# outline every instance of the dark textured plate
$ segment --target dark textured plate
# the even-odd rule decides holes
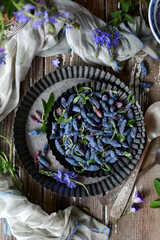
[[[14,131],[15,145],[19,158],[23,165],[26,171],[40,184],[50,190],[59,194],[70,196],[81,197],[87,196],[86,192],[82,186],[78,186],[74,189],[67,188],[65,184],[57,182],[53,179],[44,175],[39,174],[34,164],[33,159],[28,149],[26,138],[26,123],[29,112],[32,106],[37,98],[41,93],[54,84],[60,81],[68,79],[83,79],[83,78],[95,80],[101,82],[99,83],[105,82],[109,86],[114,86],[113,89],[118,89],[121,93],[121,97],[126,97],[130,92],[127,86],[117,78],[115,76],[100,70],[89,67],[73,66],[75,67],[69,67],[52,72],[42,78],[32,87],[27,91],[25,95],[18,108],[15,119],[14,126]],[[133,140],[132,149],[132,153],[134,157],[131,161],[124,157],[119,161],[112,165],[112,170],[110,175],[106,178],[97,182],[90,184],[86,185],[90,195],[95,195],[104,192],[113,188],[122,182],[131,172],[134,168],[136,164],[139,159],[143,149],[144,144],[145,132],[143,119],[143,115],[139,105],[137,101],[134,106],[138,129],[137,138]]]
[[[49,138],[51,134],[52,128],[52,122],[55,122],[55,119],[53,115],[53,111],[58,107],[61,105],[61,98],[64,97],[68,98],[71,94],[76,93],[74,86],[63,93],[62,94],[55,102],[50,112],[47,125],[47,134],[48,142],[52,151],[53,154],[56,158],[63,166],[71,171],[73,171],[73,166],[68,163],[65,159],[65,158],[57,149],[55,145],[55,140],[50,140]],[[118,101],[122,102],[124,106],[127,105],[128,101],[128,94],[123,91],[124,90],[118,87],[120,86],[115,86],[114,83],[110,83],[106,84],[107,83],[101,82],[102,83],[95,81],[97,82],[89,82],[77,85],[78,89],[81,86],[86,86],[92,88],[93,91],[101,91],[106,89],[110,89],[118,91]],[[139,137],[137,137],[134,140],[137,144],[136,148],[131,146],[127,151],[129,151],[132,155],[132,160],[130,157],[130,163],[134,162],[134,156],[135,156],[140,159],[140,153],[139,155],[138,150],[140,147],[141,143],[140,139],[141,135],[141,131],[143,126],[142,119],[139,114],[140,112],[138,107],[137,104],[132,104],[132,109],[134,113],[135,119],[136,117],[136,122],[135,126],[137,126],[137,133]],[[98,177],[107,176],[111,173],[110,172],[100,169],[96,171],[85,171],[79,175],[89,177]],[[129,160],[127,157],[123,156],[117,161],[123,162],[127,162]],[[117,163],[117,162],[113,164],[110,164],[111,168]],[[82,168],[77,168],[78,171]]]

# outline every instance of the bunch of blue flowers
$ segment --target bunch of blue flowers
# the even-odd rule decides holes
[[[114,59],[115,48],[118,44],[119,43],[120,35],[119,31],[114,28],[110,31],[103,30],[97,29],[93,30],[93,34],[94,42],[95,42],[97,46],[96,51],[96,57],[98,57],[101,47],[103,46],[107,48],[109,52],[110,57],[110,61],[113,61]]]
[[[43,4],[43,0],[36,0],[23,1],[11,0],[10,3],[4,1],[4,6],[7,5],[7,9],[8,9],[8,5],[6,4],[12,4],[14,8],[13,7],[14,11],[12,12],[12,16],[14,16],[16,21],[17,21],[21,24],[24,24],[31,19],[35,20],[34,21],[32,27],[35,28],[41,27],[46,23],[47,23],[49,31],[54,33],[54,24],[58,22],[58,21],[62,21],[64,23],[64,27],[66,28],[73,29],[79,28],[79,25],[75,20],[70,17],[70,13],[63,10],[63,9],[59,10],[54,6],[51,7],[51,9],[47,8],[45,4]],[[4,33],[7,27],[4,23],[3,12],[2,14],[2,10],[0,7],[0,17],[1,21],[0,26],[1,26],[0,31],[0,43],[4,42],[6,38],[6,36]],[[1,48],[0,55],[0,64],[1,66],[5,62],[6,58],[5,57],[4,48]],[[33,11],[36,9],[37,12],[33,14]]]

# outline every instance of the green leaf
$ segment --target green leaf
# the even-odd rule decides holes
[[[128,157],[132,156],[130,155],[132,154],[126,151],[124,152],[124,156]]]
[[[46,115],[50,112],[52,105],[53,107],[54,101],[54,95],[55,94],[51,93],[48,100],[46,104],[47,106],[45,113]]]
[[[126,13],[129,11],[130,3],[130,1],[120,0],[120,2],[122,10],[123,11]]]
[[[82,99],[82,103],[81,101],[82,104],[86,104],[87,99],[84,94],[80,94],[80,95]]]
[[[119,11],[111,12],[110,15],[111,18],[116,18],[120,16],[121,16],[122,12],[121,10],[117,10]]]
[[[78,93],[80,93],[86,90],[88,90],[92,92],[92,89],[89,87],[81,87],[78,89]]]
[[[88,145],[88,141],[87,140],[83,140],[83,144],[86,145]]]
[[[64,118],[59,120],[59,123],[63,123],[70,122],[72,120],[72,116],[71,116],[67,119]]]
[[[88,164],[93,163],[95,163],[95,159],[91,159],[87,161]]]
[[[125,140],[125,136],[122,134],[118,133],[116,136],[119,141],[122,142]]]
[[[78,96],[74,98],[73,103],[74,104],[76,104],[81,97],[82,96]]]
[[[91,210],[87,207],[83,207],[83,211],[84,210],[88,212]]]
[[[128,15],[129,14],[124,14],[125,19],[130,23],[133,24],[135,24],[135,22],[132,16]]]
[[[151,208],[160,208],[160,201],[152,201],[149,206]]]
[[[103,94],[105,92],[109,92],[110,91],[114,93],[114,94],[118,94],[118,92],[114,90],[108,89],[104,90],[103,90],[99,93]]]
[[[132,128],[133,128],[133,124],[134,125],[136,120],[134,119],[129,120],[127,121],[127,125]]]
[[[160,197],[160,182],[156,179],[154,179],[154,186],[159,197]]]
[[[43,100],[45,99],[42,99],[43,111],[44,115],[47,109],[47,105],[45,101]]]
[[[83,156],[83,155],[79,153],[76,151],[75,150],[75,154],[79,156]]]

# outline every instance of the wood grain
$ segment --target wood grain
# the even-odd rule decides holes
[[[153,186],[153,179],[159,177],[160,168],[159,164],[145,174],[136,185],[137,188],[145,194],[146,201],[140,205],[141,207],[140,211],[135,214],[131,214],[120,219],[117,224],[113,226],[111,233],[110,240],[158,240],[160,235],[160,226],[159,209],[155,210],[149,208],[148,206],[151,201],[157,198],[157,196]],[[114,220],[110,217],[109,213],[112,206],[113,202],[104,207],[100,203],[99,199],[102,194],[99,196],[84,198],[74,198],[64,197],[43,188],[30,178],[21,165],[16,155],[14,145],[13,146],[13,161],[19,168],[19,175],[23,190],[30,201],[39,205],[49,214],[60,209],[64,209],[72,204],[83,210],[83,207],[88,207],[90,210],[89,214],[105,224],[113,224]],[[103,69],[117,76],[129,86],[132,90],[140,104],[144,112],[152,102],[160,100],[160,63],[149,56],[145,56],[139,54],[126,62],[122,71],[119,75],[113,72],[112,68],[99,66],[100,69]],[[35,57],[25,80],[21,85],[21,100],[27,89],[40,79],[43,75],[55,70],[55,68],[51,64],[52,59],[59,58],[61,61],[60,68],[68,66],[79,65],[83,66],[87,65],[81,58],[72,52],[65,55],[61,55],[45,58]],[[119,7],[118,0],[75,0],[75,2],[79,3],[85,7],[94,14],[105,21],[110,21],[109,13],[118,9]],[[15,109],[4,121],[0,123],[0,134],[4,135],[13,143],[13,124],[15,113]],[[160,147],[160,143],[157,138],[151,145],[149,153],[143,165],[144,168],[155,159],[152,150],[153,147],[157,149]],[[143,88],[135,87],[137,83],[134,77],[139,77],[141,81],[146,81],[154,83],[149,92],[145,92]],[[146,62],[149,72],[146,77],[139,73],[139,65],[143,57]],[[5,237],[2,222],[0,219],[0,240],[17,240],[13,237]],[[145,0],[143,0],[141,7],[143,15],[147,20],[147,9]],[[7,145],[3,142],[1,142],[6,152],[9,150]]]

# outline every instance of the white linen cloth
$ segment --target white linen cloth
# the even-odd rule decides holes
[[[9,174],[0,174],[0,218],[6,218],[11,230],[11,233],[15,236],[17,240],[47,240],[51,239],[60,240],[76,240],[80,239],[85,240],[107,240],[109,237],[109,228],[104,225],[95,219],[89,216],[77,208],[73,206],[68,207],[67,209],[58,211],[58,213],[53,213],[49,215],[40,208],[40,206],[30,203],[27,198],[23,196],[18,192],[14,186],[14,182]]]
[[[110,66],[116,71],[120,71],[123,67],[125,60],[133,56],[141,50],[142,50],[157,59],[160,59],[160,49],[158,44],[152,35],[150,29],[142,18],[138,17],[135,18],[135,25],[129,24],[128,28],[123,24],[120,25],[119,30],[121,34],[121,39],[115,53],[115,61],[111,62],[110,61],[109,53],[107,48],[103,47],[102,48],[98,57],[95,56],[96,48],[97,47],[92,36],[92,31],[97,28],[100,29],[105,26],[105,22],[93,15],[86,9],[80,5],[70,0],[54,0],[49,3],[56,5],[59,9],[63,8],[65,11],[70,12],[71,16],[78,21],[81,29],[75,30],[66,29],[65,37],[62,32],[63,27],[63,23],[59,22],[55,24],[55,32],[52,34],[48,32],[48,28],[46,24],[42,27],[35,29],[32,27],[33,23],[32,19],[14,36],[6,42],[5,47],[7,55],[6,60],[6,65],[0,66],[0,122],[18,105],[20,90],[20,82],[24,80],[33,59],[35,55],[44,56],[50,56],[61,53],[66,53],[70,48],[83,59],[87,63],[92,64],[98,64],[106,66]]]

